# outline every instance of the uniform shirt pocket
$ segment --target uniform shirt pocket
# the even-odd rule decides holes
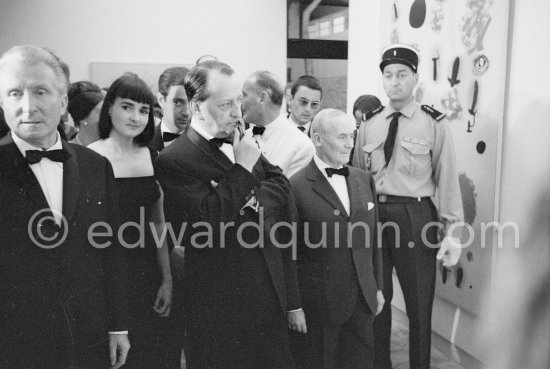
[[[362,149],[365,153],[365,168],[372,173],[376,173],[380,169],[381,169],[384,164],[383,141],[377,141],[377,142],[365,144]]]
[[[427,141],[405,137],[401,142],[401,146],[404,150],[407,159],[404,164],[405,168],[400,168],[407,170],[410,175],[417,177],[421,177],[432,170],[431,163],[431,152],[429,144]]]

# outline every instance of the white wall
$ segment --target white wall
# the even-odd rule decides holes
[[[545,220],[533,218],[533,214],[538,213],[537,209],[545,205],[540,202],[541,194],[548,194],[550,181],[550,69],[547,64],[550,59],[550,48],[544,45],[550,44],[550,2],[546,0],[512,1],[512,37],[510,41],[511,51],[509,59],[508,108],[505,113],[506,119],[504,133],[500,208],[501,222],[513,221],[518,223],[520,231],[534,228],[534,222]],[[547,225],[550,208],[545,210]],[[527,238],[528,234],[519,234],[523,237]]]
[[[347,103],[348,107],[347,111],[351,112],[355,101],[360,95],[367,94],[371,94],[377,96],[385,103],[385,96],[380,96],[381,80],[381,74],[379,67],[381,47],[379,47],[380,33],[380,22],[379,18],[380,14],[379,0],[374,1],[356,0],[349,0],[348,50],[348,96]]]
[[[50,48],[71,66],[71,80],[89,79],[89,62],[160,63],[194,63],[201,54],[212,54],[231,65],[242,78],[260,68],[272,71],[284,82],[286,75],[286,0],[92,0],[0,0],[0,53],[17,44],[33,44]]]

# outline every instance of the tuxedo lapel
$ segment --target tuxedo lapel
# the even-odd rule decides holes
[[[195,144],[203,153],[217,164],[224,170],[229,170],[233,164],[229,158],[221,151],[213,146],[203,137],[199,134],[191,127],[189,127],[186,132],[187,136],[193,144]]]
[[[340,215],[347,220],[348,215],[343,205],[338,196],[328,181],[321,172],[313,160],[312,160],[307,168],[307,174],[306,172],[307,179],[314,182],[312,186],[313,191],[316,193],[326,201],[332,206],[340,211]]]
[[[7,178],[15,178],[18,193],[24,196],[34,203],[36,204],[36,210],[49,209],[49,205],[37,179],[30,167],[12,139],[11,134],[8,134],[2,141],[6,150],[2,150],[5,156],[2,160],[4,166],[2,169],[5,171]]]
[[[78,163],[78,159],[75,152],[72,148],[71,145],[64,141],[62,141],[63,147],[70,155],[69,159],[63,164],[63,214],[68,223],[74,214],[80,194],[80,175]]]

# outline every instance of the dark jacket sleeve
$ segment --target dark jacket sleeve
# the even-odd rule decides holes
[[[300,296],[296,265],[297,251],[297,235],[293,233],[291,229],[285,228],[283,240],[286,243],[290,244],[290,246],[281,250],[282,254],[287,294],[287,311],[296,310],[302,308],[301,298]],[[296,229],[298,217],[296,205],[292,196],[289,206],[289,223],[292,229]]]

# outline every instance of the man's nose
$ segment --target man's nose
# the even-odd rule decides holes
[[[183,108],[180,112],[181,115],[185,117],[187,117],[191,116],[191,112],[189,106],[187,106]]]
[[[348,137],[347,138],[346,143],[345,143],[347,147],[352,148],[354,147],[354,137],[352,136]]]
[[[395,76],[392,76],[391,84],[395,86],[396,84],[397,86],[398,82],[397,76],[393,75]]]
[[[232,104],[231,113],[231,115],[234,117],[242,117],[242,105],[240,102],[236,102],[238,103]]]
[[[36,101],[34,97],[28,91],[24,91],[21,100],[20,99],[22,112],[27,115],[30,115],[36,108]]]

